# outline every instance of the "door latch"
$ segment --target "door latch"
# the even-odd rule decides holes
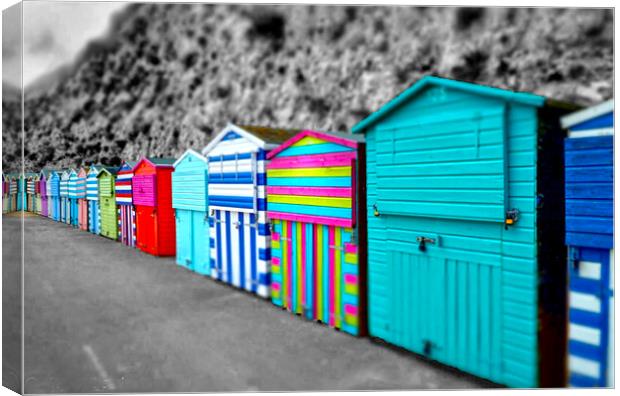
[[[508,228],[509,225],[513,225],[518,221],[520,214],[520,213],[519,209],[514,208],[510,210],[509,209],[506,213],[505,222],[505,229],[509,229]]]
[[[422,236],[418,236],[416,239],[419,245],[419,251],[424,252],[426,251],[426,245],[427,243],[434,244],[436,243],[436,240],[434,238],[430,238]]]

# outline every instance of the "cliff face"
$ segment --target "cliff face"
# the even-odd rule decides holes
[[[612,97],[613,50],[613,13],[608,10],[542,9],[474,9],[460,8],[192,5],[132,4],[115,19],[109,35],[85,50],[70,73],[63,73],[57,84],[25,94],[26,168],[77,166],[85,161],[118,164],[122,158],[133,159],[143,155],[179,156],[186,148],[202,149],[210,137],[230,122],[322,130],[346,130],[422,76],[433,74],[536,93],[586,106]],[[15,165],[7,162],[12,157],[4,156],[4,167]]]

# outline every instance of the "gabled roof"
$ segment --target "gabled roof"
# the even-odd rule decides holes
[[[455,80],[432,76],[426,76],[419,80],[414,84],[366,118],[355,125],[352,129],[353,134],[362,132],[383,118],[403,104],[420,93],[429,86],[439,86],[463,91],[478,95],[492,97],[511,102],[515,102],[537,107],[542,107],[545,102],[545,97],[533,94],[513,91],[482,85]]]
[[[260,148],[266,150],[270,150],[275,148],[301,131],[298,129],[290,129],[274,128],[259,126],[239,126],[229,123],[223,130],[214,137],[211,140],[202,151],[202,155],[207,155],[218,143],[224,139],[228,132],[232,131],[253,143]]]
[[[177,159],[174,163],[173,166],[176,168],[180,162],[181,163],[184,159],[184,158],[190,155],[194,156],[205,163],[209,162],[208,161],[207,158],[202,155],[196,151],[192,149],[187,149],[182,155],[182,156]]]
[[[126,165],[128,166],[126,167],[132,168],[136,165],[138,161],[123,161],[121,164],[121,168]]]
[[[338,144],[355,149],[360,142],[363,142],[363,137],[355,135],[335,132],[319,132],[308,130],[304,130],[291,138],[273,150],[268,153],[267,158],[270,159],[299,141],[308,136],[311,136],[319,139]]]
[[[147,158],[152,164],[157,165],[173,165],[176,160],[175,158],[171,157],[147,157]]]
[[[91,173],[97,174],[101,168],[105,166],[106,165],[100,164],[91,164],[89,167],[88,174],[93,174]]]
[[[155,167],[172,167],[176,159],[169,157],[143,157],[137,162],[136,162],[132,169],[133,170],[140,166],[142,162],[147,162]]]
[[[116,175],[118,173],[119,167],[116,167],[104,166],[100,168],[97,174],[97,177],[101,177],[99,176],[103,173],[107,173],[112,175]]]
[[[119,169],[118,174],[125,174],[132,173],[134,168],[138,161],[122,161],[120,166]]]
[[[58,170],[46,168],[43,169],[39,172],[47,179],[53,174],[58,172]]]
[[[569,114],[561,118],[561,124],[563,128],[570,128],[570,127],[583,122],[603,115],[614,111],[614,98],[594,106]]]
[[[251,133],[255,136],[259,138],[268,144],[281,144],[300,132],[302,131],[298,129],[270,128],[270,127],[247,125],[239,125],[239,128]]]

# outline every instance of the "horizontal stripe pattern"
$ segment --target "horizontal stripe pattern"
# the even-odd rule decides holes
[[[613,290],[606,290],[610,285],[610,262],[607,250],[570,247],[569,252],[571,257],[569,271],[569,313],[568,336],[568,352],[569,384],[574,387],[595,387],[610,386],[606,383],[608,354],[613,352],[608,348],[609,340],[610,305],[608,298],[613,294]]]
[[[89,170],[87,175],[86,182],[86,196],[87,200],[91,200],[98,201],[98,188],[97,171],[94,167]]]
[[[75,188],[76,192],[75,193],[77,198],[81,199],[86,197],[86,177],[82,177],[78,176],[75,183]]]
[[[63,197],[67,197],[68,195],[68,189],[69,175],[65,173],[64,172],[60,179],[60,196]]]
[[[317,143],[321,140],[314,136],[305,145],[294,145],[285,149],[272,158],[267,167],[268,183],[267,189],[268,197],[268,210],[270,218],[336,226],[352,227],[355,221],[354,160],[357,153],[347,146],[345,151],[335,150],[334,142],[329,144],[333,151],[325,151],[327,143]],[[291,152],[297,153],[299,148],[303,148],[310,154],[306,155],[290,155]],[[317,146],[321,148],[321,153],[311,152],[310,149]]]
[[[266,182],[265,170],[267,162],[263,159],[255,159],[259,157],[264,158],[264,153],[261,149],[256,153],[235,153],[235,146],[227,146],[227,150],[217,150],[219,146],[214,149],[219,155],[208,154],[208,200],[210,208],[221,210],[232,209],[252,213],[266,210],[264,202],[264,186]],[[237,141],[233,139],[226,142]]]
[[[78,177],[77,173],[73,172],[71,172],[68,182],[67,186],[68,190],[68,197],[74,199],[81,198],[79,197],[78,196]]]
[[[122,171],[117,174],[115,182],[115,188],[116,200],[117,204],[132,205],[132,186],[133,172],[129,171]]]

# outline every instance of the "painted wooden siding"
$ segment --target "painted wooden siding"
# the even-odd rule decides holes
[[[75,183],[75,196],[79,199],[86,198],[86,183],[87,173],[82,169],[78,174]]]
[[[136,216],[135,209],[132,205],[120,204],[119,205],[117,200],[118,209],[119,213],[119,233],[122,243],[128,246],[135,247],[136,245]]]
[[[566,186],[566,245],[577,246],[609,249],[613,247],[613,136],[600,136],[596,137],[570,138],[565,140]]]
[[[69,175],[65,173],[63,173],[60,179],[60,196],[63,197],[67,197],[68,195],[68,187]]]
[[[114,176],[106,172],[101,172],[98,177],[99,189],[99,220],[100,234],[114,240],[118,239],[118,234],[117,213],[116,202],[114,194]]]
[[[265,187],[266,181],[266,152],[250,141],[231,131],[224,131],[226,137],[206,155],[208,160],[208,193],[211,258],[211,276],[215,278],[254,293],[265,298],[269,297],[270,274],[269,265],[271,257],[270,246],[270,231],[267,224]]]
[[[257,214],[215,209],[209,221],[211,256],[211,277],[266,298],[270,297],[269,287],[271,278],[270,267],[271,254],[270,245],[270,232],[266,224],[265,211]]]
[[[30,177],[27,181],[27,193],[33,195],[35,194],[35,180],[31,178]]]
[[[176,209],[176,231],[177,240],[176,249],[177,253],[176,260],[177,264],[203,275],[210,275],[210,245],[205,242],[209,240],[209,221],[206,212],[192,210]]]
[[[273,303],[291,311],[319,321],[354,335],[360,334],[360,271],[358,263],[358,248],[354,242],[355,236],[354,230],[350,228],[284,220],[273,219],[274,231],[271,244],[272,254],[271,271],[272,281],[271,294]]]
[[[207,213],[207,170],[208,166],[206,162],[189,154],[176,166],[172,176],[172,204],[175,209],[180,209],[193,210]]]
[[[613,250],[585,247],[572,247],[569,268],[570,287],[568,296],[569,316],[568,365],[569,373],[568,384],[573,387],[613,387],[613,267]]]
[[[67,186],[68,190],[68,197],[72,199],[76,199],[78,198],[77,187],[77,183],[78,177],[76,172],[71,172],[68,182]]]
[[[174,213],[172,206],[172,174],[173,168],[162,168],[157,171],[156,197],[157,201],[156,206],[157,228],[158,248],[161,255],[167,255],[174,256],[176,253],[176,233]]]
[[[114,194],[114,178],[107,174],[102,174],[99,178],[99,193],[100,197],[112,197]]]
[[[50,195],[52,196],[56,196],[56,197],[60,196],[60,179],[59,175],[55,173],[51,178],[50,189]]]
[[[98,200],[88,199],[89,209],[88,208],[89,222],[88,220],[89,226],[89,230],[91,233],[98,234],[100,233],[100,215],[99,204]]]
[[[101,195],[99,201],[100,208],[99,212],[100,216],[100,233],[101,235],[114,240],[118,239],[117,213],[117,209],[113,193],[111,196],[105,196]]]
[[[41,202],[41,209],[40,211],[41,215],[47,217],[49,213],[48,204],[47,187],[47,183],[45,178],[42,178],[39,182],[40,186]]]
[[[91,200],[98,201],[98,183],[97,178],[98,170],[95,166],[91,166],[87,175],[86,184],[86,199]]]
[[[254,213],[258,210],[265,211],[265,204],[264,187],[266,178],[265,171],[265,152],[261,150],[252,143],[233,132],[228,132],[227,136],[212,152],[207,154],[208,162],[208,194],[209,208],[213,209],[232,210],[250,213]],[[259,189],[261,196],[256,196]]]
[[[157,190],[157,176],[154,174],[135,174],[132,180],[133,186],[132,188],[133,192],[133,201],[134,205],[156,206],[157,202],[157,198],[156,194]]]
[[[81,230],[88,231],[88,202],[85,198],[82,198],[78,199],[78,220],[79,226]]]
[[[535,223],[537,117],[535,109],[524,105],[511,105],[506,110],[506,136],[507,162],[505,206],[519,208],[522,216],[516,225],[505,230],[502,223],[485,221],[465,222],[455,219],[406,216],[373,215],[372,205],[380,201],[378,194],[378,177],[385,155],[380,147],[378,128],[388,129],[407,124],[413,115],[431,111],[441,114],[453,113],[453,109],[498,108],[498,102],[461,93],[453,95],[444,91],[431,103],[414,102],[403,107],[368,131],[366,136],[367,156],[369,278],[369,327],[372,335],[400,344],[407,344],[411,349],[420,351],[421,345],[411,348],[411,342],[391,329],[391,321],[401,318],[403,306],[389,306],[398,280],[389,276],[393,271],[390,265],[405,266],[407,262],[417,264],[415,237],[439,235],[441,248],[429,245],[428,252],[435,252],[439,272],[443,290],[450,293],[444,302],[465,301],[459,315],[456,305],[434,307],[433,315],[439,316],[437,328],[442,340],[441,353],[437,348],[432,354],[445,363],[497,382],[520,387],[533,387],[538,384],[537,363],[537,276]],[[419,174],[424,190],[433,186],[440,191],[443,180],[432,175],[428,179]],[[498,143],[489,140],[478,147],[480,153],[496,150]],[[497,172],[481,181],[484,188],[497,181]],[[413,290],[396,300],[403,304],[419,292]],[[455,174],[470,181],[476,174],[469,175],[457,169]],[[420,275],[429,263],[419,263]],[[388,246],[404,247],[391,253]],[[456,338],[455,328],[463,329]],[[421,338],[423,333],[412,332]],[[496,219],[488,216],[482,220]],[[444,172],[444,179],[450,176]]]
[[[271,242],[272,302],[289,310],[355,335],[360,334],[360,313],[363,308],[360,303],[361,282],[365,282],[359,269],[357,244],[353,241],[359,240],[357,227],[357,180],[357,142],[317,132],[305,131],[268,154],[270,161],[267,167],[267,200],[268,214],[274,229]],[[324,185],[317,186],[317,180]]]
[[[347,227],[353,227],[355,222],[355,192],[356,152],[354,148],[319,139],[311,136],[307,136],[279,153],[269,163],[267,172],[268,214],[270,218]],[[302,147],[307,154],[294,155]]]
[[[133,197],[132,191],[132,187],[133,173],[132,168],[125,163],[121,168],[118,173],[115,182],[115,189],[116,203],[119,205],[131,205]]]

